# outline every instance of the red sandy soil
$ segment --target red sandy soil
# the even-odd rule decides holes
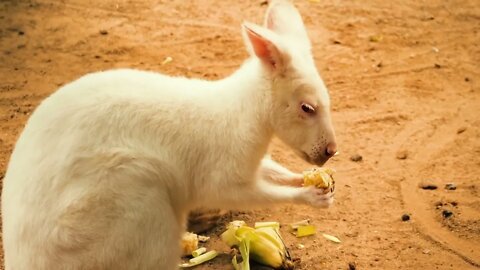
[[[335,244],[324,239],[320,234],[298,240],[283,227],[282,232],[299,269],[348,269],[348,263],[355,263],[358,269],[478,269],[480,265],[480,8],[478,0],[436,0],[420,1],[346,0],[297,1],[296,4],[302,13],[312,40],[316,63],[330,91],[333,107],[333,117],[341,153],[327,164],[337,170],[336,205],[325,211],[305,206],[281,205],[272,209],[251,211],[231,214],[206,234],[213,236],[206,246],[226,253],[197,269],[231,269],[228,249],[217,238],[228,219],[243,219],[247,221],[274,220],[286,224],[309,217],[319,230],[339,237],[343,243]],[[32,110],[46,97],[60,86],[86,73],[119,67],[127,67],[158,71],[167,74],[209,79],[218,79],[232,73],[247,56],[240,34],[240,24],[245,19],[260,23],[266,7],[262,1],[223,1],[201,0],[196,1],[110,0],[2,0],[0,6],[0,176],[3,178],[12,148]],[[281,143],[274,141],[272,148],[273,157],[289,168],[299,171],[310,168]],[[437,184],[437,190],[424,190],[418,187],[419,183]],[[444,185],[449,182],[457,184],[457,190],[445,190]],[[350,157],[357,153],[364,158],[359,162],[350,161]],[[453,215],[447,219],[442,216],[442,210],[451,210]],[[410,214],[411,220],[403,223],[400,216]],[[166,65],[160,64],[168,56],[174,60]],[[304,250],[297,247],[298,243],[305,245]]]

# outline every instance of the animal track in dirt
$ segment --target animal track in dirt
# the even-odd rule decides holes
[[[444,126],[438,128],[435,121],[428,120],[423,123],[415,122],[405,127],[403,131],[394,140],[397,144],[399,148],[405,147],[414,136],[417,142],[418,140],[415,160],[416,166],[404,166],[401,172],[405,178],[401,185],[402,198],[406,208],[414,216],[416,221],[415,225],[419,231],[428,239],[432,240],[439,244],[444,248],[456,254],[469,263],[480,268],[480,250],[472,248],[472,241],[460,236],[452,230],[452,224],[456,221],[445,221],[437,217],[443,215],[444,218],[450,218],[454,214],[449,210],[445,210],[440,214],[437,213],[430,207],[432,199],[425,199],[425,192],[419,191],[419,183],[421,182],[422,170],[431,166],[430,158],[441,153],[446,147],[446,145],[454,141],[458,133],[452,132],[452,126],[457,126],[462,120],[457,120]],[[461,228],[464,234],[470,234],[468,238],[478,238],[478,232],[475,228],[479,224],[474,220],[470,220],[454,227],[458,229]],[[477,210],[469,213],[473,219],[478,215]],[[425,127],[430,127],[431,131],[427,131]],[[380,170],[383,164],[379,164]],[[442,225],[447,222],[447,226]]]

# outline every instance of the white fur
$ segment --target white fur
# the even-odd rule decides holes
[[[4,181],[2,197],[3,235],[6,270],[54,269],[175,269],[179,258],[178,241],[183,230],[187,213],[194,207],[241,208],[268,203],[294,202],[326,207],[333,202],[333,194],[324,194],[313,188],[300,187],[301,175],[293,173],[264,156],[272,136],[276,134],[308,160],[323,163],[326,159],[316,159],[314,155],[334,141],[333,129],[330,122],[328,93],[315,68],[310,52],[289,39],[265,28],[260,28],[283,46],[269,42],[269,53],[276,47],[282,66],[268,67],[263,60],[254,56],[243,64],[239,70],[225,79],[213,82],[170,77],[156,73],[132,70],[114,70],[87,75],[63,87],[44,101],[31,116],[14,149]],[[298,101],[306,101],[318,106],[319,114],[311,117],[302,114]],[[282,16],[288,16],[284,8],[297,12],[287,1],[274,1],[270,10],[275,10],[274,4],[282,8]],[[251,40],[247,33],[245,41],[249,47]],[[254,46],[263,46],[262,41]]]

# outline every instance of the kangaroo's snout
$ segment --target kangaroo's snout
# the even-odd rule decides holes
[[[325,154],[327,157],[331,157],[335,155],[337,152],[337,144],[334,142],[332,142],[328,144],[326,148]]]
[[[336,154],[337,150],[337,145],[335,142],[331,142],[326,145],[324,149],[315,153],[312,158],[307,158],[307,161],[313,164],[320,166],[324,165],[328,160]]]

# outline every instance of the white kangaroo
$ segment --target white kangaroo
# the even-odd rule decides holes
[[[265,157],[272,136],[276,135],[310,163],[322,166],[336,151],[335,136],[331,121],[328,92],[315,66],[311,53],[311,46],[300,15],[289,1],[273,1],[268,8],[264,26],[244,22],[242,29],[245,43],[251,56],[235,73],[219,81],[207,81],[166,76],[152,72],[129,70],[114,70],[87,75],[61,88],[41,103],[29,120],[14,149],[4,181],[2,201],[3,238],[6,270],[61,269],[176,269],[180,256],[179,242],[188,212],[194,207],[219,208],[244,208],[250,206],[289,202],[310,204],[316,207],[328,207],[333,201],[333,194],[311,187],[301,187],[301,174],[294,173]]]

